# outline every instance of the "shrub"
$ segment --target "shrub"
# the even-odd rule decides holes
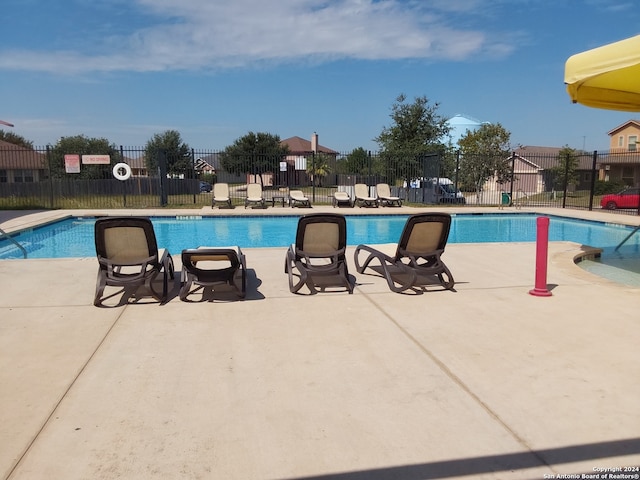
[[[626,185],[620,181],[608,181],[596,180],[595,184],[594,193],[596,195],[601,195],[613,193],[616,193],[624,189]]]

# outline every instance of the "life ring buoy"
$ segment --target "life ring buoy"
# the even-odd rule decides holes
[[[132,173],[131,169],[129,165],[125,163],[117,163],[113,168],[112,172],[114,177],[119,180],[123,181],[129,179]]]

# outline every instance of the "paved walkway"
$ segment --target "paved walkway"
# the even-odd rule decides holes
[[[535,244],[449,244],[444,258],[456,278],[456,292],[432,291],[419,295],[392,294],[380,277],[356,274],[355,294],[292,295],[288,290],[283,248],[248,249],[249,293],[245,302],[183,303],[177,297],[177,282],[168,305],[138,304],[99,309],[92,306],[96,259],[0,260],[0,478],[21,479],[340,479],[433,479],[437,478],[542,479],[546,475],[594,473],[594,469],[640,465],[640,289],[620,286],[587,273],[572,263],[581,246],[556,241],[550,245],[548,283],[553,295],[545,299],[527,294],[534,282]],[[11,219],[0,226],[15,229],[65,212],[49,212]]]

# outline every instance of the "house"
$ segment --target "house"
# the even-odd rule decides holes
[[[640,138],[640,120],[629,120],[608,132],[610,139],[610,150],[609,154],[600,158],[598,162],[599,169],[598,174],[600,180],[607,181],[617,181],[632,186],[640,185],[640,149],[638,149],[638,141]]]
[[[537,146],[523,146],[514,150],[508,161],[512,163],[514,172],[513,192],[521,191],[528,195],[540,193],[553,190],[553,186],[551,170],[561,164],[563,160],[558,157],[562,148]],[[578,164],[576,170],[578,180],[576,185],[569,187],[579,190],[589,189],[591,184],[593,165],[593,158],[592,154],[578,152]],[[499,185],[494,177],[486,183],[483,189],[489,191],[508,191],[512,188],[510,184]]]
[[[310,141],[304,139],[298,136],[291,137],[280,142],[281,145],[289,146],[290,156],[307,156],[312,154],[312,152],[326,154],[335,157],[340,153],[318,143],[318,134],[314,132]]]
[[[307,163],[312,158],[314,154],[323,154],[328,156],[335,160],[339,152],[319,144],[318,139],[318,134],[314,132],[311,137],[310,141],[304,139],[298,136],[291,137],[281,141],[280,144],[289,148],[289,154],[285,158],[286,168],[282,167],[278,175],[277,182],[282,185],[302,185],[308,183],[309,179],[307,173]],[[335,178],[329,181],[334,182]]]
[[[46,155],[37,152],[32,149],[0,140],[0,183],[27,183],[38,182],[47,178],[48,167]]]

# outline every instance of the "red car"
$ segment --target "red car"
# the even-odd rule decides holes
[[[611,210],[618,209],[640,208],[640,188],[635,187],[633,188],[628,188],[616,194],[609,194],[603,196],[600,203],[602,208]]]

